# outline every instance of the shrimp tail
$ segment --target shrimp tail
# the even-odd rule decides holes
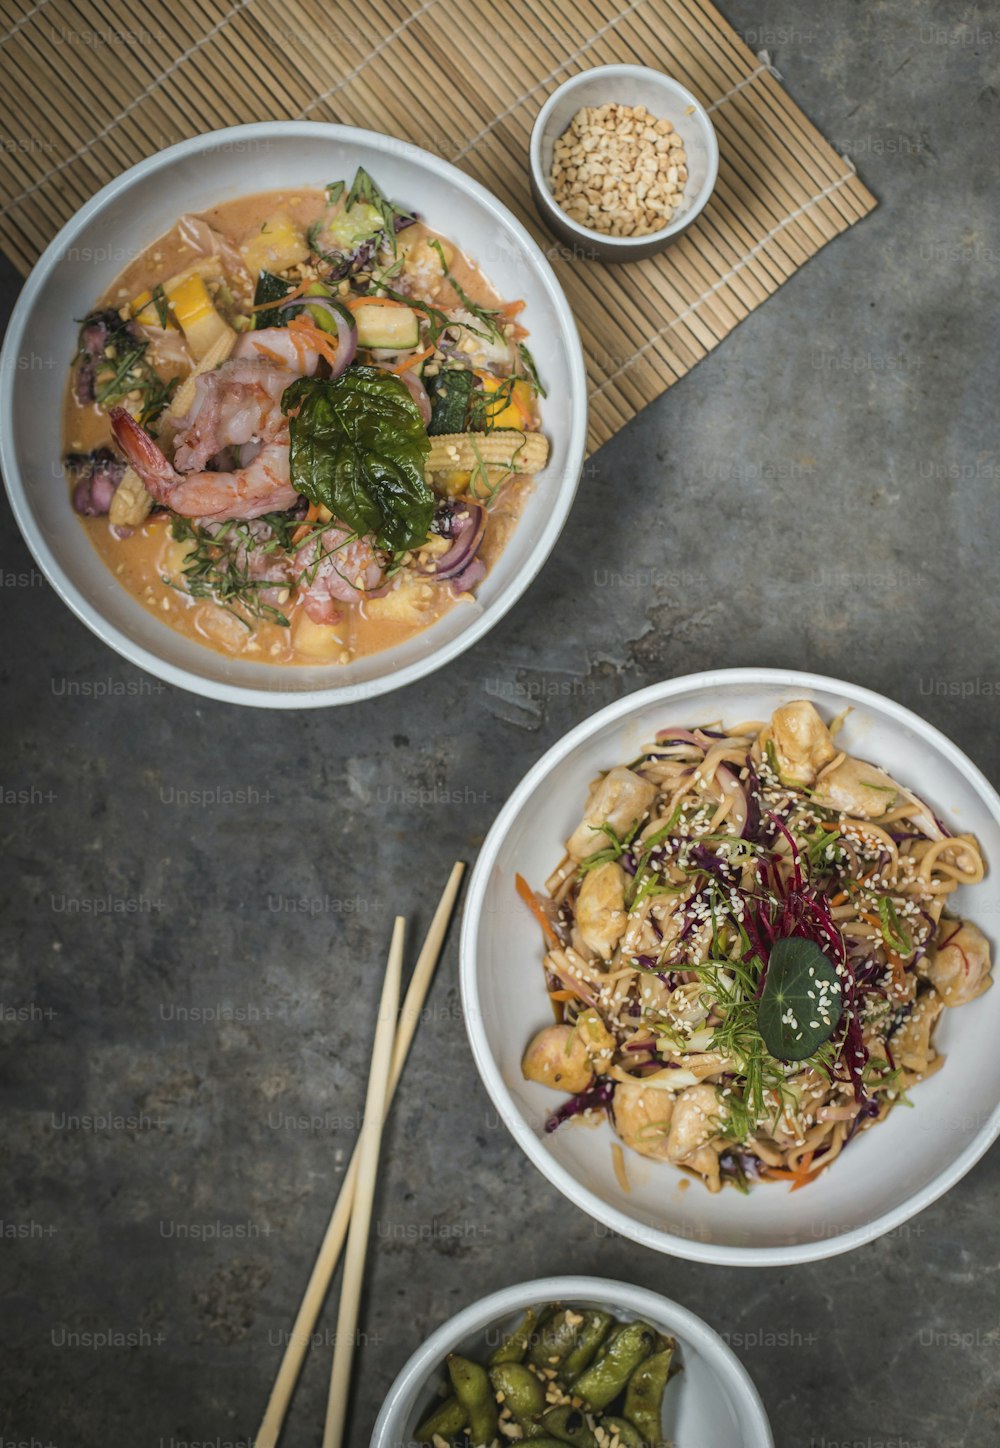
[[[151,435],[142,428],[123,406],[114,406],[109,414],[115,441],[129,463],[142,480],[148,491],[158,503],[169,505],[170,495],[180,477]]]

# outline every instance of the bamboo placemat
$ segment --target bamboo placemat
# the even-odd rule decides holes
[[[766,57],[757,58],[708,0],[421,0],[383,0],[378,6],[327,0],[113,0],[101,6],[81,0],[0,0],[0,77],[6,114],[0,146],[0,246],[25,273],[62,223],[100,186],[143,156],[200,131],[267,118],[331,120],[386,131],[442,154],[484,183],[520,217],[547,250],[575,311],[587,357],[591,404],[591,447],[597,447],[687,371],[826,243],[875,207],[870,192],[785,93]],[[610,269],[561,255],[536,219],[528,188],[527,151],[531,123],[547,95],[569,74],[609,62],[646,63],[670,73],[693,91],[712,113],[722,155],[714,199],[682,240],[656,258]]]

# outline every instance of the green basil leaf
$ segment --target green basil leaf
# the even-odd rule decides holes
[[[833,964],[814,941],[797,936],[777,939],[771,947],[764,987],[758,1003],[757,1016],[758,1029],[770,1054],[780,1060],[790,1062],[805,1060],[832,1036],[840,1020],[843,1007],[841,985]]]
[[[360,534],[373,534],[379,547],[395,552],[416,547],[426,541],[435,506],[434,496],[425,479],[424,464],[430,445],[420,414],[405,384],[390,373],[368,366],[353,366],[336,379],[299,378],[283,393],[282,408],[290,417],[290,465],[292,485],[316,504],[324,504],[334,516]]]
[[[254,296],[254,306],[261,309],[254,312],[253,329],[287,326],[288,315],[280,312],[277,306],[293,288],[293,283],[262,269],[257,278]],[[274,303],[275,305],[265,307],[264,303]]]

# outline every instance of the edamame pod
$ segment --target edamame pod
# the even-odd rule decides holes
[[[642,1436],[632,1423],[621,1417],[609,1416],[602,1419],[603,1425],[609,1434],[617,1433],[618,1440],[622,1448],[649,1448]]]
[[[575,1448],[598,1448],[598,1442],[587,1421],[585,1414],[579,1409],[567,1405],[551,1409],[542,1419],[542,1426],[545,1432],[558,1439],[561,1443],[575,1445]]]
[[[614,1319],[610,1314],[596,1310],[585,1313],[585,1320],[574,1345],[564,1360],[559,1374],[562,1381],[568,1385],[572,1385],[578,1377],[591,1362],[608,1332]]]
[[[498,1364],[490,1369],[489,1376],[495,1394],[503,1393],[503,1406],[507,1407],[523,1429],[529,1428],[544,1412],[546,1403],[545,1388],[540,1378],[525,1365],[519,1362]]]
[[[539,1324],[535,1310],[529,1309],[521,1323],[510,1336],[506,1337],[490,1356],[489,1363],[491,1367],[505,1363],[522,1362]]]
[[[651,1353],[657,1336],[649,1325],[640,1321],[625,1324],[615,1330],[607,1340],[595,1360],[580,1376],[574,1385],[574,1394],[582,1398],[593,1408],[604,1409],[623,1390],[637,1368]]]
[[[436,1435],[449,1440],[459,1435],[467,1420],[465,1410],[454,1395],[432,1412],[415,1430],[415,1436],[420,1442],[431,1443]]]
[[[448,1357],[448,1369],[455,1395],[464,1411],[464,1423],[469,1426],[472,1443],[490,1445],[498,1432],[498,1412],[489,1378],[485,1368],[470,1360],[453,1354]]]
[[[529,1352],[529,1360],[542,1369],[558,1368],[575,1344],[584,1322],[584,1314],[568,1309],[560,1309],[544,1321]]]
[[[673,1354],[673,1344],[664,1350],[653,1354],[640,1363],[628,1381],[623,1407],[624,1415],[639,1431],[643,1440],[648,1443],[659,1444],[662,1440],[662,1402],[670,1371]]]

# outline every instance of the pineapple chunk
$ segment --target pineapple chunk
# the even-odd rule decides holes
[[[467,470],[456,469],[436,474],[434,481],[435,487],[449,497],[458,497],[468,493],[471,485],[472,472]]]
[[[172,311],[184,332],[187,341],[196,360],[200,360],[232,330],[215,308],[203,278],[197,273],[176,284],[170,283],[167,293]]]
[[[306,260],[310,252],[302,232],[285,214],[277,214],[267,220],[261,229],[241,244],[240,250],[247,267],[255,276],[262,270],[281,273]]]
[[[531,391],[527,383],[519,380],[511,385],[504,385],[500,379],[482,374],[483,392],[488,396],[503,387],[503,395],[494,403],[486,405],[487,424],[494,429],[520,429],[531,420]]]
[[[382,597],[365,600],[364,608],[368,618],[417,626],[427,623],[433,615],[438,596],[436,584],[407,572],[400,572],[397,576],[393,587]]]
[[[311,619],[304,609],[300,609],[295,617],[292,632],[292,640],[296,651],[319,662],[335,662],[345,647],[344,626],[319,623]]]
[[[162,325],[160,315],[153,301],[153,296],[151,291],[147,289],[136,296],[129,307],[131,317],[141,325],[158,327]],[[167,310],[166,325],[169,328],[177,326]]]

